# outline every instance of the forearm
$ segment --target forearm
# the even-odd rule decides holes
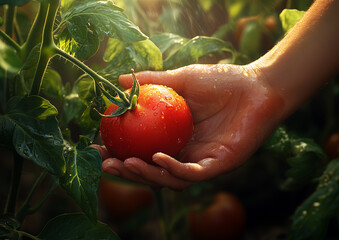
[[[261,58],[252,64],[256,68],[260,69],[269,85],[279,92],[285,101],[284,111],[284,115],[287,116],[293,112],[308,99],[323,85],[329,80],[330,76],[339,70],[339,30],[338,26],[339,22],[339,1],[335,0],[317,0],[305,14],[302,20],[271,50]]]

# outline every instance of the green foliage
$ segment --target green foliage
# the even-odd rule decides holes
[[[65,214],[56,217],[48,222],[44,229],[39,235],[39,239],[53,240],[66,239],[75,239],[94,240],[98,239],[117,240],[121,239],[105,224],[99,222],[95,224],[91,223],[84,214]]]
[[[339,159],[335,159],[329,163],[326,169],[320,178],[317,188],[314,193],[309,196],[297,209],[293,217],[293,222],[289,234],[289,239],[325,239],[326,234],[330,220],[336,217],[339,210]]]
[[[164,60],[164,70],[172,69],[191,64],[198,62],[200,58],[207,55],[211,53],[219,53],[224,51],[228,52],[233,53],[233,48],[231,44],[223,41],[219,39],[210,37],[195,37],[185,43],[179,48]],[[177,44],[177,41],[173,41],[174,44]]]
[[[321,175],[327,163],[327,158],[320,146],[311,139],[302,138],[298,138],[294,136],[289,135],[283,127],[279,127],[265,144],[264,146],[268,149],[285,158],[290,168],[286,172],[286,176],[287,178],[283,184],[282,183],[282,188],[286,190],[293,190],[298,189],[307,184],[312,183],[315,179]]]
[[[95,223],[97,219],[98,209],[97,191],[101,174],[101,158],[98,150],[88,146],[91,140],[81,136],[79,143],[75,146],[65,145],[64,153],[66,161],[66,173],[60,180],[60,184],[67,192],[79,205],[93,223]]]
[[[12,144],[17,153],[26,159],[30,159],[40,166],[47,170],[53,174],[59,176],[63,175],[65,171],[65,163],[62,155],[63,141],[56,117],[57,113],[57,109],[49,102],[47,100],[37,96],[30,96],[28,97],[13,97],[8,101],[7,108],[7,114],[0,116],[1,127],[0,131],[2,144],[10,145]]]
[[[122,9],[114,5],[109,1],[85,1],[72,8],[67,9],[63,16],[58,28],[59,30],[65,23],[68,27],[62,31],[59,37],[59,46],[64,50],[72,54],[74,54],[80,59],[86,59],[93,55],[97,50],[99,46],[99,40],[103,39],[105,35],[111,38],[115,38],[129,43],[147,39],[147,37],[133,24],[132,24],[124,14]]]
[[[22,62],[20,58],[17,55],[14,49],[5,44],[4,42],[0,40],[0,77],[2,71],[5,70],[11,73],[17,73],[21,67],[22,66]]]
[[[281,12],[280,17],[280,18],[282,25],[284,31],[287,32],[292,28],[293,28],[296,23],[301,20],[305,12],[294,9],[285,9]]]
[[[16,230],[20,227],[20,223],[12,216],[8,215],[0,215],[0,239],[17,239],[19,238],[19,234]]]
[[[0,0],[0,5],[6,4],[13,5],[22,5],[28,2],[30,0]]]
[[[109,63],[107,67],[103,70],[104,75],[113,80],[117,79],[120,74],[130,73],[132,68],[137,72],[148,69],[149,70],[162,70],[162,56],[160,51],[157,47],[152,41],[148,40],[141,41],[133,43],[129,43],[125,42],[115,39],[110,39],[108,42],[107,48],[104,55],[104,60]]]

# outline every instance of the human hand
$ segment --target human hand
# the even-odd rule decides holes
[[[264,76],[260,71],[249,66],[223,65],[191,65],[175,70],[163,72],[143,72],[136,74],[140,84],[152,83],[165,85],[172,88],[185,98],[191,109],[195,128],[192,138],[177,156],[178,160],[163,153],[157,153],[153,155],[153,161],[155,165],[148,164],[140,159],[133,157],[122,161],[111,156],[103,146],[93,146],[100,150],[103,161],[102,167],[105,172],[116,175],[126,179],[154,186],[163,186],[175,189],[182,189],[200,181],[209,179],[234,169],[243,164],[260,146],[284,117],[283,106],[284,102],[279,94],[265,81]],[[129,88],[132,84],[132,79],[130,75],[123,75],[119,80],[122,87]]]

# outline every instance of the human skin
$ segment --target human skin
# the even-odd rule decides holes
[[[92,145],[100,150],[103,160],[102,167],[105,172],[119,176],[123,178],[157,187],[168,187],[174,189],[183,189],[197,182],[207,180],[232,170],[244,164],[269,136],[278,125],[313,95],[339,68],[339,31],[337,27],[339,20],[339,1],[332,0],[318,0],[311,7],[300,22],[270,51],[258,60],[245,66],[227,65],[192,65],[174,70],[161,72],[143,72],[136,74],[140,84],[152,83],[165,85],[172,88],[185,98],[192,111],[195,129],[191,139],[176,158],[171,157],[162,153],[153,154],[153,162],[157,165],[151,165],[138,158],[116,159],[102,146]],[[119,80],[121,85],[126,88],[131,87],[132,79],[130,75],[123,75]]]

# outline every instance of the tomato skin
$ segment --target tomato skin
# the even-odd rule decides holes
[[[201,211],[191,211],[188,216],[189,226],[189,231],[191,235],[193,240],[223,240],[225,239],[230,240],[234,240],[239,239],[244,231],[246,223],[246,214],[244,208],[242,204],[238,198],[232,194],[224,192],[220,192],[215,195],[214,200],[211,204]]]
[[[334,159],[339,157],[339,132],[335,133],[334,133],[327,139],[326,140],[324,144],[324,150],[325,152],[328,156],[330,160]]]
[[[108,151],[121,160],[131,157],[138,157],[149,163],[152,163],[152,155],[158,152],[162,152],[171,156],[175,156],[184,146],[191,137],[193,130],[193,122],[191,112],[185,100],[172,89],[161,85],[141,85],[137,106],[134,109],[116,117],[102,117],[100,131],[102,140]],[[116,104],[111,104],[106,110],[104,114],[109,115],[117,109]]]
[[[99,187],[99,199],[103,206],[106,213],[113,219],[118,220],[122,220],[126,219],[130,217],[136,212],[141,209],[152,205],[154,198],[152,193],[150,190],[143,186],[134,185],[122,182],[112,181],[105,179],[101,179]]]

